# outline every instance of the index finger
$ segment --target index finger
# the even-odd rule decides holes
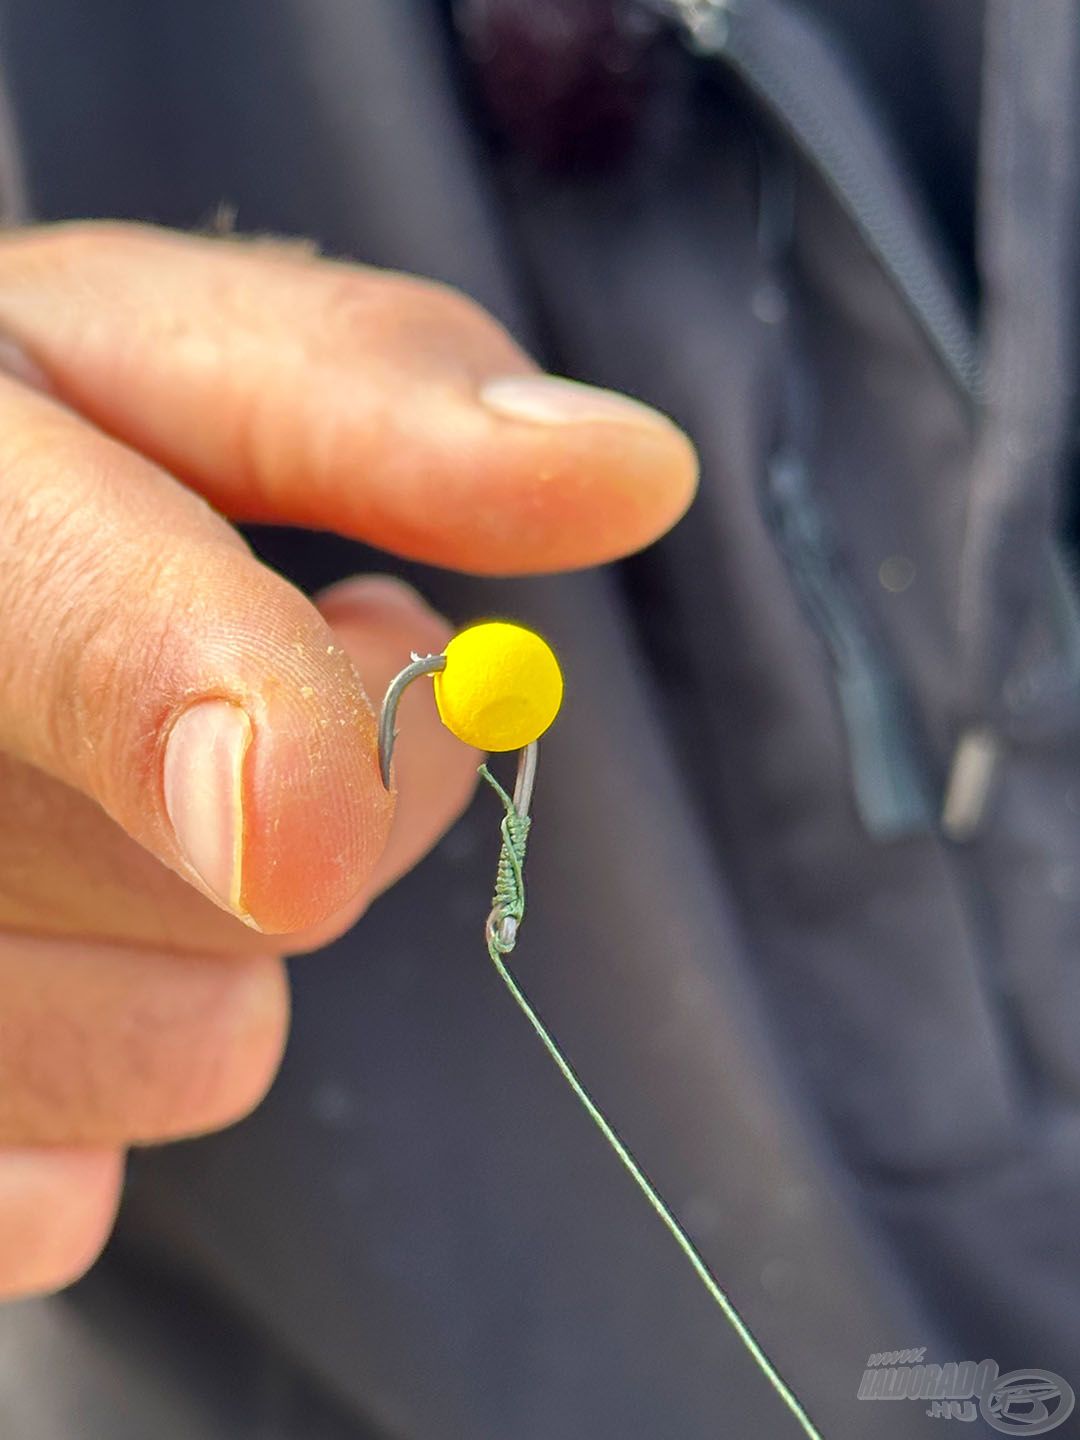
[[[697,457],[687,437],[665,416],[629,398],[542,374],[499,325],[478,306],[447,287],[386,271],[322,260],[272,246],[230,243],[131,225],[76,223],[14,233],[0,241],[0,329],[42,369],[53,392],[103,428],[165,466],[231,518],[330,528],[408,558],[476,573],[505,574],[551,571],[600,563],[637,550],[667,530],[691,503],[697,480]]]

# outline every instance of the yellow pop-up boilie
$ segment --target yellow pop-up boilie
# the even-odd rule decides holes
[[[560,710],[564,682],[554,653],[542,638],[526,628],[504,621],[478,623],[458,633],[445,648],[445,667],[433,675],[436,704],[444,725],[460,740],[479,749],[498,753],[522,748],[537,740],[549,727]]]

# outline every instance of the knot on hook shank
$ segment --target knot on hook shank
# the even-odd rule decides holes
[[[489,915],[486,928],[487,943],[492,956],[508,954],[516,945],[517,933],[525,913],[525,896],[523,870],[528,835],[531,822],[530,817],[519,813],[512,798],[494,777],[485,765],[480,765],[479,773],[497,793],[504,807],[504,815],[501,823],[502,845],[499,858],[492,909]]]

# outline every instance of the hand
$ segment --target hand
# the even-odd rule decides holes
[[[435,842],[468,801],[477,757],[445,733],[418,688],[402,703],[396,803],[379,782],[372,702],[411,650],[439,651],[451,630],[407,588],[390,579],[348,580],[312,601],[255,558],[225,517],[328,528],[414,559],[483,574],[529,573],[590,565],[642,547],[676,520],[692,498],[697,468],[690,442],[668,421],[632,401],[543,377],[493,320],[460,294],[411,277],[318,260],[293,245],[190,238],[137,226],[82,224],[10,233],[0,245],[0,570],[0,1295],[28,1294],[68,1283],[95,1258],[113,1222],[125,1146],[205,1132],[241,1117],[263,1096],[280,1060],[288,1011],[281,956],[325,945]]]

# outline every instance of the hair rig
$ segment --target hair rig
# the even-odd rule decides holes
[[[458,633],[440,655],[417,656],[391,683],[384,698],[379,725],[379,760],[383,782],[389,789],[397,707],[405,688],[422,675],[433,676],[436,707],[445,726],[462,742],[488,752],[520,751],[516,783],[511,797],[483,764],[478,769],[503,802],[502,843],[492,908],[486,924],[486,939],[493,958],[513,950],[525,908],[523,869],[538,756],[538,739],[550,726],[562,706],[563,680],[556,657],[545,641],[528,629],[506,621],[481,622]]]
[[[406,687],[422,675],[432,675],[437,712],[448,729],[466,744],[491,752],[520,751],[513,795],[508,794],[483,764],[478,769],[503,803],[502,840],[493,903],[484,929],[488,952],[497,972],[580,1103],[638,1186],[759,1368],[809,1440],[823,1440],[800,1400],[778,1371],[706,1263],[690,1236],[595,1102],[504,960],[516,943],[525,908],[523,870],[537,764],[538,740],[559,713],[563,691],[562,675],[554,653],[541,637],[520,626],[500,620],[475,624],[455,635],[441,655],[418,656],[392,680],[383,702],[379,726],[379,758],[383,783],[389,788],[397,706]]]

